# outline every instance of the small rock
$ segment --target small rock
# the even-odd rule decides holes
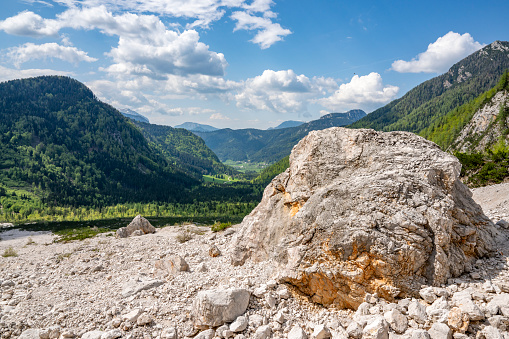
[[[496,327],[490,326],[486,326],[479,334],[478,332],[477,338],[490,339],[504,339],[505,337]]]
[[[347,326],[346,331],[349,336],[355,339],[359,339],[362,337],[363,333],[363,329],[361,325],[354,321]]]
[[[125,320],[132,322],[132,323],[136,322],[138,318],[142,313],[141,309],[137,308],[124,315],[122,315],[122,319]]]
[[[163,330],[161,334],[161,339],[177,339],[177,329],[173,327],[171,327]]]
[[[282,299],[286,299],[290,298],[290,293],[286,287],[281,287],[277,292],[278,296]]]
[[[65,330],[61,333],[61,337],[64,338],[74,338],[75,336],[74,332],[70,330]]]
[[[468,314],[462,312],[460,308],[456,307],[455,307],[450,310],[450,311],[448,315],[448,320],[447,322],[450,328],[451,328],[457,332],[464,333],[468,329],[469,323],[469,319]]]
[[[203,262],[197,265],[199,266],[196,267],[196,271],[201,272],[208,272],[209,269],[208,268],[206,264],[206,263]]]
[[[185,272],[189,271],[189,266],[185,260],[181,256],[177,255],[171,255],[167,259],[159,260],[155,262],[155,268],[162,270],[170,274],[176,274],[180,272]]]
[[[231,323],[229,329],[233,332],[241,332],[246,329],[246,328],[248,324],[248,319],[244,316],[240,316],[236,318],[235,321]]]
[[[409,304],[408,309],[408,314],[409,318],[414,319],[417,323],[421,323],[422,324],[426,322],[427,318],[426,312],[426,308],[424,305],[417,301],[413,301]]]
[[[275,308],[276,304],[276,298],[270,293],[268,293],[265,298],[265,302],[268,307],[271,308]]]
[[[298,325],[294,325],[288,334],[288,339],[307,339],[307,335],[305,331]]]
[[[413,331],[412,329],[409,339],[431,339],[430,335],[426,330],[418,329],[414,329]]]
[[[419,294],[423,299],[424,300],[429,303],[433,303],[437,298],[437,295],[436,295],[433,287],[428,287],[421,289],[419,292]]]
[[[196,339],[213,339],[215,334],[215,332],[213,329],[209,329],[201,332],[193,338]]]
[[[404,333],[408,327],[408,321],[407,317],[402,314],[399,310],[395,309],[392,310],[384,313],[384,317],[387,321],[392,329],[397,333]]]
[[[471,273],[470,274],[471,278],[475,280],[481,279],[481,275],[477,272],[473,272]]]
[[[452,332],[450,328],[445,324],[441,323],[434,323],[428,331],[429,335],[430,335],[431,339],[452,339]]]
[[[22,339],[39,339],[41,330],[39,329],[28,329],[24,331],[23,331],[19,337],[17,338]]]
[[[329,329],[325,326],[321,324],[320,325],[316,325],[314,328],[314,330],[311,336],[312,339],[326,339],[331,338],[331,333]]]
[[[253,314],[249,316],[249,325],[252,327],[257,327],[261,326],[264,322],[264,317],[258,314]]]
[[[136,321],[137,325],[142,326],[149,324],[153,321],[152,317],[148,314],[146,313],[142,313],[137,319]]]
[[[263,325],[258,328],[255,333],[254,336],[255,339],[265,339],[269,338],[271,334],[271,330],[270,326],[266,325]]]
[[[120,330],[116,329],[112,330],[111,330],[102,334],[101,339],[114,339],[122,337],[122,333]]]
[[[193,320],[195,327],[201,329],[220,326],[226,322],[230,322],[234,320],[245,312],[249,303],[250,292],[244,289],[229,289],[225,290],[217,289],[204,291],[199,291],[193,303]]]
[[[216,245],[212,244],[209,248],[209,256],[213,257],[217,257],[221,255],[221,251],[219,249]]]
[[[95,330],[94,331],[90,331],[85,333],[81,336],[81,339],[101,339],[101,338],[104,333],[103,331]]]
[[[282,310],[281,310],[274,316],[274,320],[279,323],[281,324],[285,322],[286,319],[285,318],[284,314]]]
[[[389,333],[389,325],[385,318],[381,316],[376,316],[375,319],[366,325],[363,330],[363,334],[362,339],[388,339]]]

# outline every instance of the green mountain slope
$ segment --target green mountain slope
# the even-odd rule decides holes
[[[240,130],[224,129],[211,132],[193,132],[203,139],[208,147],[218,156],[221,161],[231,160],[238,161],[266,162],[271,163],[275,162],[290,154],[291,150],[295,144],[312,130],[319,130],[336,126],[345,126],[367,115],[361,110],[353,110],[346,113],[332,113],[310,122],[295,127],[271,130],[245,129]]]
[[[185,129],[139,122],[135,122],[136,126],[140,129],[145,137],[151,144],[155,148],[159,151],[175,166],[190,174],[200,178],[204,175],[225,174],[233,175],[238,173],[232,168],[221,163],[216,154],[206,146],[205,142],[200,137]]]
[[[186,189],[196,185],[198,181],[183,173],[152,148],[137,128],[114,108],[97,100],[94,95],[87,87],[75,80],[65,77],[46,76],[0,83],[0,182],[4,187],[20,189],[33,193],[45,204],[78,206],[83,205],[98,206],[123,202],[178,201],[186,194]]]
[[[470,102],[456,108],[444,116],[438,119],[430,126],[419,133],[424,137],[436,143],[442,148],[454,153],[462,164],[462,175],[467,183],[471,186],[481,186],[493,183],[498,183],[509,177],[509,73],[505,72],[501,77],[497,85],[493,88],[485,92]]]
[[[400,130],[418,133],[455,108],[472,100],[484,92],[495,86],[500,76],[509,66],[509,42],[496,41],[462,60],[451,67],[447,73],[429,80],[417,86],[402,97],[371,113],[364,118],[354,123],[349,127],[356,128],[371,128],[386,131]]]

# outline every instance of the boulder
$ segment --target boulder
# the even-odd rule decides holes
[[[162,270],[164,272],[171,275],[176,274],[180,272],[188,272],[190,269],[188,264],[182,256],[178,255],[172,255],[167,258],[156,261],[154,265],[156,269]]]
[[[120,228],[116,231],[116,236],[119,238],[126,238],[134,234],[139,235],[151,233],[155,233],[156,230],[154,226],[151,225],[149,221],[140,215],[137,215],[131,222],[128,226]]]
[[[228,289],[224,290],[220,289],[213,289],[215,290],[200,291],[197,295],[193,303],[193,316],[194,326],[199,329],[205,329],[220,326],[227,322],[232,322],[245,312],[249,303],[250,292],[244,289]]]
[[[470,269],[477,258],[489,255],[495,248],[495,237],[500,235],[491,220],[485,216],[469,190],[459,179],[461,165],[455,157],[440,150],[437,145],[411,133],[403,132],[379,132],[363,129],[330,128],[325,130],[311,132],[294,147],[290,156],[290,167],[276,178],[266,187],[261,203],[246,217],[232,239],[231,258],[232,265],[241,265],[249,258],[254,261],[271,260],[278,265],[280,282],[291,284],[318,303],[326,305],[334,304],[340,307],[357,308],[368,292],[392,301],[397,297],[418,296],[421,285],[440,285]]]

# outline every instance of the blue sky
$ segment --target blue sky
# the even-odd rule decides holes
[[[389,1],[205,0],[13,0],[2,2],[0,21],[0,81],[46,74],[68,75],[82,81],[93,90],[100,99],[120,109],[129,108],[146,116],[154,123],[173,126],[188,121],[235,128],[266,128],[287,120],[312,120],[330,112],[343,112],[357,107],[369,112],[401,96],[418,84],[444,72],[456,62],[485,45],[497,40],[509,40],[507,17],[509,5],[508,1]]]

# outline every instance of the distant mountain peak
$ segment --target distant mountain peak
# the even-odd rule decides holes
[[[209,125],[191,122],[186,122],[184,123],[176,126],[173,128],[182,128],[192,132],[210,132],[218,130],[218,128]]]
[[[149,123],[149,119],[135,111],[128,108],[124,108],[126,109],[121,109],[119,110],[121,114],[133,120],[142,122]]]
[[[305,123],[306,122],[300,121],[288,120],[290,121],[285,121],[275,127],[269,127],[268,130],[282,129],[285,128],[296,127],[301,125]]]
[[[355,109],[342,113],[332,113],[326,114],[320,117],[320,119],[327,119],[341,117],[347,119],[351,119],[358,120],[363,117],[367,115],[363,110],[359,109]]]

